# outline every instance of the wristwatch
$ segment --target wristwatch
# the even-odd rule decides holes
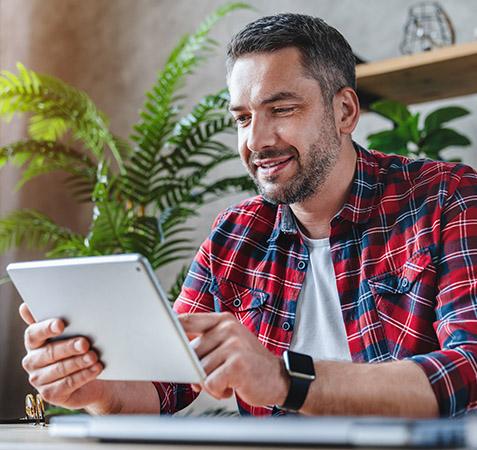
[[[291,351],[285,351],[282,356],[285,368],[290,378],[290,386],[288,394],[284,403],[280,408],[289,411],[297,412],[302,407],[305,401],[311,382],[316,379],[315,371],[314,367],[313,360],[309,355],[299,353]]]

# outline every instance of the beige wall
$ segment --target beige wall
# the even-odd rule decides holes
[[[144,91],[152,84],[157,69],[163,64],[168,53],[183,33],[193,30],[202,18],[222,2],[216,0],[0,0],[0,68],[13,70],[16,61],[21,61],[31,68],[60,77],[86,91],[111,119],[113,131],[126,138],[142,103]],[[415,0],[337,0],[274,0],[250,0],[259,10],[234,13],[217,26],[213,36],[223,43],[245,23],[260,15],[284,11],[295,11],[321,16],[342,31],[359,55],[368,60],[396,56],[408,7]],[[26,379],[20,367],[23,327],[16,312],[19,301],[9,286],[0,288],[0,416],[21,414],[21,395],[27,390]],[[12,189],[19,172],[10,168],[0,172],[0,216],[17,207],[35,207],[79,231],[86,231],[90,210],[77,207],[63,190],[60,177],[38,179],[19,193],[14,193]],[[223,86],[223,46],[209,64],[192,78],[187,88],[191,102]],[[470,41],[477,23],[477,3],[473,0],[441,0],[455,24],[459,42]],[[238,198],[223,199],[204,209],[200,218],[195,221],[198,230],[195,236],[197,244],[205,236],[212,220],[219,210]],[[18,121],[13,125],[0,125],[0,145],[21,138],[25,133],[24,122]],[[366,134],[384,125],[372,116],[364,116],[356,133],[357,140],[364,143]],[[477,144],[475,116],[456,122],[459,129],[469,134]],[[12,252],[0,258],[0,271],[8,262],[36,256],[26,252]],[[452,101],[476,110],[476,95]],[[463,154],[467,163],[477,166],[477,154],[475,147]],[[166,284],[172,279],[177,265],[158,273]],[[229,165],[229,172],[241,170],[240,163]],[[418,107],[423,111],[436,107],[437,103]]]

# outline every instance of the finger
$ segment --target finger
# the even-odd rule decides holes
[[[196,353],[199,359],[202,359],[206,355],[213,351],[222,344],[226,341],[230,334],[230,330],[228,327],[220,326],[222,324],[219,324],[207,332],[195,338],[194,340],[190,342],[191,346]]]
[[[98,361],[98,357],[96,353],[91,351],[83,355],[77,356],[63,360],[42,368],[31,373],[29,379],[30,383],[35,387],[37,387],[48,384],[80,371],[88,368],[94,365]]]
[[[178,316],[178,318],[185,331],[189,335],[198,335],[202,334],[206,332],[215,326],[219,323],[225,320],[235,320],[234,316],[230,313],[227,312],[223,313],[202,313],[182,314]]]
[[[24,369],[28,372],[34,371],[70,357],[81,355],[86,353],[90,347],[89,341],[85,337],[81,337],[49,343],[37,349],[31,350],[28,353],[22,361]]]
[[[217,370],[220,366],[224,364],[228,356],[220,348],[215,350],[203,357],[200,361],[203,368],[206,374],[209,375],[213,372]]]
[[[229,385],[227,373],[227,368],[223,365],[207,377],[202,386],[205,391],[218,400],[228,398],[232,396],[234,392],[233,388]]]
[[[200,384],[191,384],[191,386],[192,390],[196,393],[200,393],[202,390],[202,388]]]
[[[28,326],[25,332],[25,347],[29,350],[38,348],[44,345],[48,339],[60,336],[64,330],[64,325],[63,321],[56,319],[51,319],[40,322],[34,323]]]
[[[70,398],[72,394],[86,384],[94,380],[101,373],[103,366],[99,363],[95,363],[94,365],[86,369],[79,371],[61,379],[40,387],[39,386],[38,390],[43,399],[49,403],[56,404],[63,404]]]
[[[21,317],[27,325],[30,325],[36,322],[29,308],[26,304],[27,303],[22,303],[19,308],[19,312]]]

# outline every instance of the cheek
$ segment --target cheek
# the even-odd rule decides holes
[[[245,135],[240,136],[239,132],[238,139],[238,152],[243,163],[246,164],[249,158],[251,152],[248,148],[247,144],[247,140],[245,136]]]

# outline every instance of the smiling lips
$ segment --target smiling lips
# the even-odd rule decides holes
[[[263,174],[266,176],[274,175],[285,168],[288,164],[293,158],[293,156],[284,156],[286,157],[274,158],[269,158],[261,160],[254,161],[254,164],[257,166],[258,172]]]

